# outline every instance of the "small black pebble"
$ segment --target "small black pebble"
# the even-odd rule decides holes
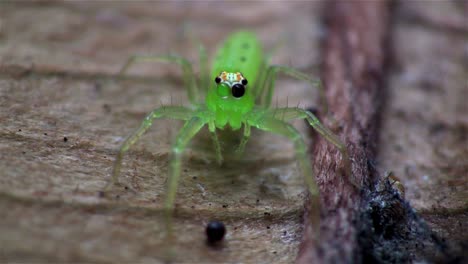
[[[210,243],[215,243],[222,240],[226,232],[226,229],[223,223],[218,221],[210,221],[206,227],[206,229],[207,241]]]
[[[227,205],[222,205],[223,208],[227,208],[229,206]]]
[[[66,138],[65,136],[63,139],[64,142],[67,142],[68,140],[67,136]]]
[[[49,134],[45,133],[43,134],[47,136]]]
[[[127,190],[130,188],[127,186],[125,186],[124,189]]]
[[[108,114],[111,110],[111,106],[107,104],[103,104],[103,106],[102,106],[105,112],[106,111]]]
[[[19,129],[17,130],[20,132],[23,130]]]
[[[270,229],[270,226],[267,226],[267,229]]]

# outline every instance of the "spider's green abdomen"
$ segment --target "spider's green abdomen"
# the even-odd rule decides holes
[[[221,72],[234,73],[240,72],[249,83],[245,86],[245,93],[240,97],[233,96],[232,91],[226,91],[226,87],[217,84],[213,81],[206,98],[207,108],[216,114],[216,127],[222,129],[227,123],[235,130],[240,128],[242,124],[241,121],[246,113],[250,112],[254,105],[255,99],[253,96],[252,89],[256,89],[257,81],[261,76],[259,76],[264,65],[264,57],[261,45],[257,38],[253,33],[245,31],[240,31],[229,36],[224,42],[217,52],[212,65],[211,78],[214,80]]]

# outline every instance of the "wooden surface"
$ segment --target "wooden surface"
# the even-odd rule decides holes
[[[171,65],[143,64],[134,67],[124,79],[113,76],[130,55],[179,53],[197,64],[197,50],[192,40],[198,37],[212,53],[220,41],[233,30],[247,28],[257,32],[268,51],[276,48],[272,62],[293,66],[315,76],[319,75],[318,67],[323,59],[321,45],[330,32],[322,23],[326,7],[318,2],[231,4],[224,3],[215,5],[209,2],[145,3],[121,3],[53,2],[0,3],[0,260],[14,262],[160,262],[165,257],[161,208],[170,142],[181,123],[161,120],[125,158],[122,181],[133,190],[114,190],[111,197],[103,199],[96,196],[108,179],[114,157],[123,138],[135,129],[145,114],[161,104],[185,104],[186,99],[179,69]],[[381,127],[375,160],[369,161],[380,178],[385,170],[393,170],[406,187],[406,196],[415,210],[426,219],[437,235],[444,238],[454,259],[461,258],[461,248],[466,245],[467,201],[467,113],[466,52],[467,29],[463,19],[464,6],[456,1],[428,5],[415,2],[407,5],[396,5],[390,16],[390,67],[383,77],[387,90],[382,99]],[[176,226],[178,234],[175,248],[179,262],[242,262],[289,263],[296,260],[303,232],[302,217],[305,197],[302,178],[297,170],[291,144],[286,139],[263,133],[254,133],[242,161],[233,160],[217,168],[208,136],[202,134],[187,153],[177,200]],[[282,78],[278,81],[275,97],[280,105],[319,106],[315,92],[302,82]],[[378,248],[385,242],[363,229],[357,229],[360,236],[353,238],[360,245],[336,261],[361,260],[396,247]],[[226,222],[228,232],[225,243],[215,250],[205,245],[204,226],[212,218]],[[405,252],[407,261],[445,257],[439,250],[430,251],[437,242],[431,240],[426,251],[411,243]],[[378,198],[368,191],[360,197],[369,203]],[[309,131],[301,121],[296,124],[307,138]],[[340,191],[322,181],[323,191]],[[409,213],[407,218],[419,225],[421,219]],[[314,253],[313,245],[300,251]]]

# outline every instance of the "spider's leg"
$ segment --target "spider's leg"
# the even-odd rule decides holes
[[[168,233],[171,233],[172,228],[172,215],[174,207],[175,197],[180,176],[181,166],[181,161],[182,155],[186,147],[189,142],[199,131],[206,123],[205,120],[198,117],[193,117],[186,122],[178,134],[172,146],[172,150],[170,166],[170,173],[168,177],[167,186],[165,205],[166,213],[166,219],[167,223]]]
[[[306,74],[295,69],[290,67],[279,65],[273,65],[268,67],[266,71],[266,75],[263,79],[263,81],[256,95],[260,100],[260,104],[265,108],[269,108],[272,100],[277,73],[280,72],[297,79],[305,81],[311,84],[312,86],[317,88],[322,101],[324,102],[324,113],[327,113],[327,108],[324,91],[320,80],[316,80],[312,79]]]
[[[265,61],[268,65],[270,63],[272,58],[281,48],[285,47],[287,43],[287,39],[286,36],[282,35],[272,48],[269,49],[271,50],[266,51],[265,56]]]
[[[187,108],[179,106],[165,106],[156,109],[146,116],[138,129],[125,140],[121,146],[118,154],[115,161],[112,173],[112,178],[107,184],[103,191],[105,191],[113,185],[118,184],[118,179],[120,172],[122,164],[122,160],[123,156],[133,144],[135,144],[142,136],[152,125],[154,120],[158,118],[169,118],[182,120],[186,120],[190,119],[193,115],[193,111]]]
[[[208,59],[206,49],[204,45],[200,42],[198,44],[199,55],[200,67],[200,75],[199,73],[200,78],[200,82],[201,90],[206,92],[207,93],[210,83],[210,75],[208,65]]]
[[[338,148],[342,156],[342,161],[344,165],[345,171],[352,183],[357,187],[357,183],[355,183],[351,177],[352,173],[350,160],[346,146],[344,142],[330,130],[320,122],[318,118],[314,114],[309,111],[299,108],[280,108],[270,110],[268,116],[275,118],[282,118],[280,119],[286,122],[296,119],[306,119],[309,124],[322,136],[328,141],[334,145]]]
[[[320,196],[319,191],[312,168],[310,161],[307,155],[307,151],[305,143],[300,134],[292,125],[272,117],[265,117],[261,118],[256,118],[250,121],[251,125],[265,131],[267,131],[284,136],[290,139],[294,144],[295,152],[301,171],[303,174],[310,194],[311,208],[311,213],[310,215],[313,226],[317,228],[317,236],[318,238],[320,223]]]
[[[200,67],[199,72],[199,83],[200,91],[207,92],[210,84],[209,75],[208,58],[206,49],[201,40],[199,34],[197,34],[197,30],[191,25],[187,23],[183,25],[183,32],[184,36],[188,36],[190,43],[198,48],[199,64]]]
[[[243,135],[239,145],[235,151],[237,155],[241,155],[244,152],[245,146],[248,141],[250,137],[250,134],[251,128],[249,124],[245,124],[244,126]]]
[[[125,73],[131,66],[138,62],[172,62],[177,64],[181,66],[183,71],[183,77],[185,85],[187,88],[187,93],[189,100],[193,105],[199,103],[199,93],[195,77],[193,71],[192,64],[186,59],[180,56],[176,55],[164,55],[160,56],[154,55],[134,55],[129,58],[121,69],[118,74],[121,75]]]
[[[218,138],[216,131],[217,130],[212,130],[214,131],[210,131],[211,136],[214,144],[216,155],[216,160],[219,165],[221,165],[223,161],[223,157],[222,157],[220,144]]]

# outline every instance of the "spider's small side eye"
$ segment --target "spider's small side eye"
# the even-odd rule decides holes
[[[239,98],[243,96],[245,93],[245,89],[244,85],[240,84],[235,84],[232,88],[232,94],[235,98]]]
[[[241,82],[244,86],[248,84],[248,83],[247,79],[243,79]]]
[[[221,78],[220,77],[216,77],[214,81],[215,81],[215,83],[219,84],[221,82]]]

